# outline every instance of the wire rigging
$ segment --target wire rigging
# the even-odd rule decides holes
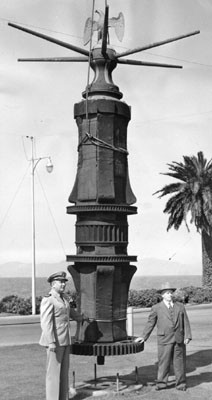
[[[88,122],[89,124],[88,117],[88,94],[89,90],[90,74],[90,69],[91,57],[92,47],[93,29],[94,12],[95,4],[95,0],[93,0],[92,10],[92,14],[91,31],[91,36],[89,50],[88,68],[87,78],[86,95],[86,119],[87,131],[88,129]]]
[[[210,67],[211,69],[212,65],[210,64],[206,64],[193,61],[185,60],[187,59],[182,59],[174,57],[166,56],[163,55],[150,52],[147,51],[146,54],[153,55],[151,56],[164,58],[180,61],[185,62],[191,64],[203,66]]]
[[[27,154],[25,145],[24,141],[24,137],[27,137],[25,136],[21,136],[23,148],[26,160],[29,161],[30,161],[30,159]]]
[[[190,237],[180,246],[179,246],[177,250],[170,256],[168,260],[171,261],[173,258],[181,249],[182,248],[188,244],[191,240],[191,237]]]
[[[207,111],[201,112],[189,114],[179,114],[168,116],[163,117],[165,118],[158,118],[146,120],[140,121],[134,123],[134,126],[140,126],[145,123],[160,122],[166,121],[170,121],[174,119],[176,121],[178,121],[182,119],[189,118],[197,117],[203,115],[207,114],[211,114],[212,112],[212,110]]]
[[[30,166],[30,164],[28,164],[27,168],[21,180],[18,185],[16,190],[9,205],[8,209],[7,209],[5,214],[1,222],[0,223],[0,229],[2,228],[6,220],[11,209],[14,202],[21,187],[26,176]]]
[[[54,217],[53,213],[51,209],[50,204],[47,197],[46,193],[42,184],[41,180],[37,171],[35,171],[41,188],[45,199],[46,201],[50,216],[51,216],[56,232],[58,236],[59,241],[64,255],[66,258],[66,252],[64,248],[62,239],[60,235],[59,230],[57,226],[56,221]]]
[[[29,24],[22,22],[15,21],[11,18],[9,19],[1,17],[0,16],[0,21],[11,22],[15,24],[19,24],[33,28],[39,29],[44,31],[51,32],[58,34],[61,34],[65,36],[73,37],[78,39],[82,39],[82,37],[80,36],[70,34],[59,31],[54,30],[42,27],[35,25]]]

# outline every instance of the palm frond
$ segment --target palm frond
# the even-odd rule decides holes
[[[202,229],[207,230],[212,227],[212,159],[208,162],[201,150],[196,156],[183,156],[183,162],[174,162],[167,164],[169,171],[163,174],[179,180],[179,183],[172,183],[155,192],[154,194],[159,194],[159,199],[166,195],[172,195],[167,202],[163,211],[169,215],[167,230],[173,227],[178,230],[183,220],[188,228],[186,218],[189,212],[191,212],[191,223],[194,223],[198,231]]]
[[[169,185],[164,186],[161,190],[156,191],[156,192],[152,194],[154,195],[160,193],[161,193],[160,196],[157,196],[160,198],[166,195],[167,194],[173,193],[177,191],[180,191],[181,189],[182,184],[180,183],[174,183]]]

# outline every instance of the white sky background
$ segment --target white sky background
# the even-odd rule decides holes
[[[45,160],[40,162],[36,169],[48,200],[48,205],[38,180],[35,175],[36,213],[36,250],[37,262],[57,262],[65,259],[65,254],[75,254],[75,216],[66,215],[66,208],[76,175],[78,132],[73,116],[73,104],[80,101],[87,82],[87,63],[17,63],[18,57],[78,56],[73,52],[7,26],[9,20],[83,48],[82,39],[85,21],[91,14],[92,0],[0,0],[0,183],[0,263],[11,261],[31,262],[31,181],[30,168],[23,179],[29,163],[31,144],[25,135],[36,136],[36,157],[51,156],[54,166],[53,174],[46,173]],[[209,161],[212,157],[212,137],[211,133],[212,115],[212,2],[205,0],[108,0],[111,18],[122,11],[125,17],[125,35],[121,44],[111,31],[111,41],[115,48],[119,52],[200,29],[201,34],[127,57],[142,60],[183,65],[183,70],[119,65],[113,73],[113,81],[124,95],[122,100],[132,107],[132,118],[128,128],[129,169],[131,186],[137,198],[138,215],[129,217],[129,238],[128,255],[138,255],[139,260],[146,258],[158,258],[170,265],[169,257],[176,262],[188,264],[201,262],[201,239],[193,226],[189,234],[183,225],[179,230],[166,232],[168,217],[162,213],[168,197],[161,200],[151,194],[173,180],[159,173],[168,171],[167,163],[174,161],[182,162],[182,155],[195,155],[201,150]],[[104,10],[104,0],[96,0],[95,8]]]

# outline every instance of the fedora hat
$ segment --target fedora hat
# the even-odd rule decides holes
[[[171,286],[169,282],[165,282],[167,283],[162,284],[160,289],[157,290],[158,293],[161,293],[166,290],[170,290],[174,291],[177,289],[172,287]]]
[[[66,277],[66,272],[62,271],[60,272],[58,272],[51,275],[50,274],[49,278],[46,280],[50,283],[55,280],[69,281],[68,280]]]

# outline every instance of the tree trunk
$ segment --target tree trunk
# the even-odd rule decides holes
[[[203,228],[202,233],[202,285],[206,287],[212,287],[212,231],[210,235],[209,236]]]

